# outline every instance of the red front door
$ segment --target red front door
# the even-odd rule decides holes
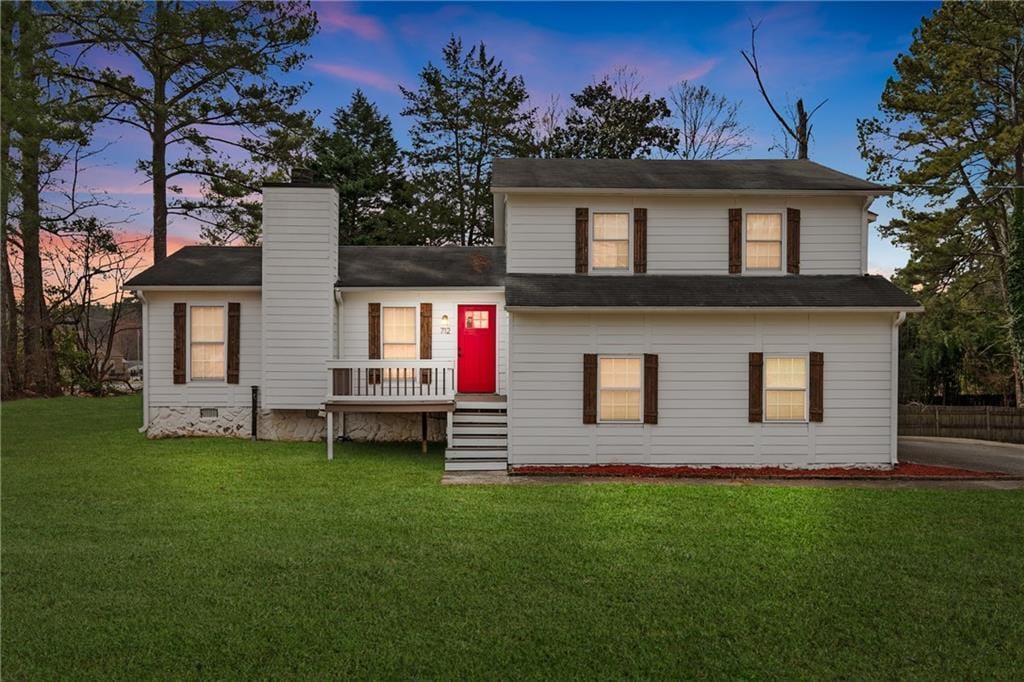
[[[457,336],[458,354],[458,391],[462,393],[495,393],[496,386],[496,305],[458,305],[458,332]]]

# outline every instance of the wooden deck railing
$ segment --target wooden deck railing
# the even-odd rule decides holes
[[[455,370],[453,361],[412,360],[406,361],[378,360],[348,361],[333,360],[328,362],[327,400],[331,402],[342,402],[455,401]]]

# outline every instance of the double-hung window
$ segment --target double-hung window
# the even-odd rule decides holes
[[[386,360],[411,360],[417,358],[416,328],[416,306],[407,307],[384,307],[382,311],[382,358]],[[388,369],[385,374],[386,379],[393,379],[412,378],[415,372],[410,369]]]
[[[592,261],[591,266],[593,271],[628,271],[630,246],[629,235],[629,213],[593,213]]]
[[[192,380],[225,380],[225,319],[224,306],[197,306],[191,306],[190,319],[190,374]]]
[[[773,270],[777,271],[782,269],[782,213],[746,213],[746,270]]]
[[[640,422],[642,415],[642,389],[643,365],[641,357],[625,357],[599,356],[598,361],[598,413],[600,422]]]
[[[765,362],[765,421],[805,421],[807,417],[807,361],[805,357],[766,357]]]

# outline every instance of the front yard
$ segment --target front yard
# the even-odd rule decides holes
[[[1024,493],[650,485],[441,487],[442,452],[422,456],[411,447],[344,445],[329,464],[320,445],[196,439],[148,441],[137,432],[141,405],[136,397],[16,402],[2,405],[2,662],[5,679],[72,677],[584,677],[648,676],[858,678],[884,677],[1009,678],[1024,668]]]

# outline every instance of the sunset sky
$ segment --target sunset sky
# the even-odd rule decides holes
[[[480,41],[515,74],[522,74],[535,105],[544,105],[556,93],[566,103],[570,93],[619,66],[636,67],[653,93],[660,95],[681,78],[705,84],[717,92],[742,101],[741,118],[751,129],[752,147],[743,158],[778,157],[780,152],[768,150],[779,131],[738,51],[750,44],[749,20],[762,21],[757,48],[769,90],[778,101],[801,96],[810,104],[829,98],[815,119],[811,159],[862,177],[866,168],[856,149],[856,119],[873,115],[897,54],[909,47],[912,31],[938,3],[725,3],[715,4],[521,3],[454,4],[434,3],[315,3],[322,27],[308,49],[312,56],[300,77],[313,82],[303,106],[320,111],[318,120],[325,125],[333,109],[347,102],[354,88],[362,88],[391,118],[400,142],[405,143],[410,122],[399,115],[403,104],[398,85],[415,86],[417,73],[428,60],[438,61],[441,48],[451,34],[462,37],[466,45]],[[97,132],[97,144],[114,143],[87,173],[88,185],[109,192],[126,205],[116,213],[130,232],[149,232],[150,188],[142,174],[135,171],[136,160],[148,154],[148,138],[127,127],[107,125]],[[875,235],[870,244],[871,271],[889,274],[906,260],[904,254]],[[169,251],[197,242],[198,227],[178,219],[170,228]],[[884,223],[892,214],[880,200],[874,205]],[[196,185],[184,182],[185,192],[194,192]]]

